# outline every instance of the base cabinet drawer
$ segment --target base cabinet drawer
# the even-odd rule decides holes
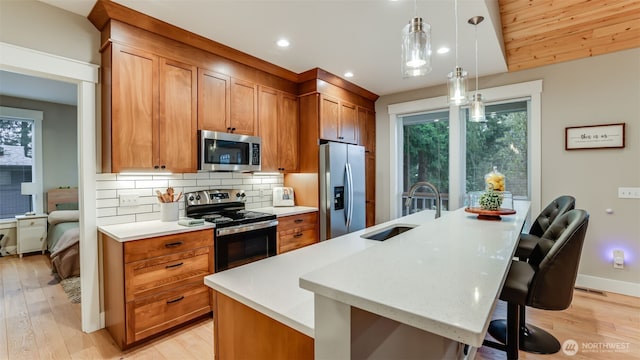
[[[209,275],[209,263],[211,255],[208,248],[200,248],[195,250],[157,258],[130,263],[125,265],[125,277],[130,280],[126,283],[127,302],[155,292],[165,291],[178,286],[185,285],[189,283],[202,283],[203,277]]]
[[[278,218],[278,252],[279,254],[313,244],[319,241],[317,218],[317,212],[312,212],[296,215],[286,216]]]
[[[183,233],[127,242],[124,243],[124,261],[127,263],[135,261],[144,260],[155,257],[173,254],[196,248],[210,246],[213,240],[212,230],[210,231],[196,231]]]
[[[300,232],[296,231],[287,231],[283,233],[279,234],[279,239],[280,243],[278,247],[280,253],[282,253],[300,248],[318,242],[318,238],[316,229],[308,229]]]
[[[127,303],[127,315],[131,329],[129,342],[135,342],[207,313],[210,312],[210,299],[209,288],[200,284],[194,284],[179,288],[163,293],[143,298]]]

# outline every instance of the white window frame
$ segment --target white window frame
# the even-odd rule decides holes
[[[36,184],[37,188],[37,194],[32,196],[32,203],[34,211],[39,214],[44,214],[44,208],[43,175],[42,133],[43,111],[23,109],[0,106],[0,117],[19,121],[24,120],[32,120],[34,123],[34,136],[32,139],[32,155],[33,163],[32,182]]]
[[[453,210],[463,205],[465,190],[464,186],[465,156],[466,151],[464,142],[465,128],[460,121],[462,107],[454,105],[448,106],[446,96],[436,97],[389,105],[388,109],[389,119],[390,168],[388,169],[390,176],[389,182],[390,214],[391,219],[398,218],[402,213],[402,182],[400,178],[402,174],[402,126],[401,116],[405,115],[431,111],[449,107],[449,208]],[[542,79],[526,82],[478,90],[488,102],[514,100],[525,98],[530,98],[530,109],[528,127],[528,167],[531,201],[530,215],[540,213],[541,189],[541,103]]]

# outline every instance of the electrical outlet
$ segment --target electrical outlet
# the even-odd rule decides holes
[[[623,269],[624,267],[624,251],[622,250],[614,250],[613,253],[613,267],[617,269]]]
[[[640,188],[638,187],[619,187],[618,190],[618,198],[636,199],[640,199]]]
[[[123,207],[132,206],[137,206],[139,203],[139,194],[121,194],[119,197],[119,206]]]

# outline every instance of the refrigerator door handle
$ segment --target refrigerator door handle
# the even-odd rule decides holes
[[[347,228],[351,227],[351,223],[353,218],[353,204],[354,200],[353,187],[353,178],[351,164],[347,162],[346,166],[347,172],[347,179],[348,189],[347,193],[348,197],[347,220]]]

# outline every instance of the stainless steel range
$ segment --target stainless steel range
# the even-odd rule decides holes
[[[278,222],[275,215],[265,213],[246,210],[245,205],[246,196],[243,190],[229,189],[225,190],[205,190],[187,193],[185,195],[185,211],[187,217],[202,219],[215,225],[214,250],[214,263],[216,272],[222,271],[268,257],[276,255],[276,230]]]

